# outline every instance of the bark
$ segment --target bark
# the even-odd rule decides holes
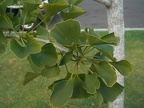
[[[112,0],[93,0],[96,1],[105,5],[106,6],[111,6]]]
[[[108,25],[108,29],[109,33],[114,32],[116,36],[119,36],[120,37],[120,41],[118,45],[119,46],[114,47],[114,56],[118,59],[116,60],[121,60],[125,58],[124,49],[124,23],[123,8],[123,0],[111,0],[111,3],[112,4],[108,5],[107,4],[110,0],[94,0],[97,1],[105,5],[106,7],[107,13]],[[109,108],[124,108],[124,93],[122,93],[114,102],[110,103],[109,104]],[[117,72],[118,77],[118,81],[120,84],[124,86],[124,77]]]
[[[119,36],[120,37],[120,41],[117,47],[116,45],[114,48],[114,56],[118,59],[116,60],[121,60],[125,58],[124,49],[124,23],[123,8],[123,0],[112,0],[112,3],[110,7],[107,7],[106,5],[107,10],[108,26],[109,33],[110,32],[114,32],[116,36]],[[109,108],[124,108],[124,93],[122,93],[113,103],[109,103]],[[120,74],[117,71],[118,77],[118,82],[122,85],[124,86],[124,77]]]

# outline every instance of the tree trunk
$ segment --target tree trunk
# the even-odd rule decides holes
[[[123,7],[123,0],[93,0],[99,2],[105,5],[106,7],[107,13],[108,25],[108,29],[109,33],[114,32],[116,36],[119,36],[120,38],[120,42],[118,46],[114,47],[114,56],[118,59],[116,60],[121,60],[125,58],[124,49],[124,24]],[[122,93],[114,102],[110,103],[109,104],[109,108],[124,108],[124,93]],[[124,79],[122,75],[120,75],[117,71],[118,78],[118,82],[122,85],[124,85]]]
[[[108,30],[110,33],[113,32],[115,33],[115,35],[120,37],[120,42],[117,47],[116,45],[114,48],[114,56],[118,59],[116,60],[121,60],[125,58],[124,49],[124,23],[123,8],[123,0],[112,0],[111,5],[112,6],[106,6],[107,10],[108,27]],[[113,103],[109,103],[109,108],[124,108],[124,93],[122,93]],[[124,80],[123,76],[118,73],[117,72],[118,76],[118,82],[122,85],[124,85]]]

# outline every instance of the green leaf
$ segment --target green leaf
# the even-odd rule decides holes
[[[41,26],[38,26],[36,30],[38,34],[39,35],[48,37],[49,33],[48,30]]]
[[[1,42],[0,44],[0,54],[3,54],[5,51],[5,47]]]
[[[120,60],[122,61],[114,62],[110,62],[123,76],[128,76],[132,71],[132,66],[129,62],[125,60]]]
[[[45,25],[49,25],[53,18],[53,16],[49,16],[49,14],[47,15],[48,14],[43,14],[40,10],[37,16]]]
[[[69,12],[61,12],[61,17],[62,15],[63,20],[73,19],[85,13],[85,11],[83,9],[76,6],[72,5],[70,8]]]
[[[39,73],[41,71],[41,67],[39,67],[35,64],[30,56],[28,56],[27,60],[28,60],[32,69],[35,73]]]
[[[113,51],[113,46],[107,44],[104,44],[100,45],[95,45],[94,47],[96,48],[106,56],[113,61],[116,61],[116,58],[113,57],[113,53],[114,49]]]
[[[87,27],[86,29],[85,27],[85,32],[90,35],[93,36],[100,38],[100,35],[97,34],[94,29]]]
[[[0,54],[4,53],[5,51],[5,46],[6,46],[8,42],[8,38],[7,40],[3,33],[1,29],[0,30]]]
[[[108,102],[113,102],[123,91],[124,87],[117,83],[112,86],[113,87],[108,87],[101,81],[99,90],[102,95],[105,101],[106,100]]]
[[[102,61],[100,62],[98,63],[100,64],[94,64],[94,65],[96,69],[96,71],[100,77],[104,82],[107,86],[111,87],[115,84],[117,80],[117,76],[116,73],[110,64],[106,61]]]
[[[23,4],[23,12],[26,14],[28,14],[32,12],[37,9],[38,9],[39,3],[35,2],[29,2],[25,1]]]
[[[73,55],[73,51],[69,51],[71,52],[67,52],[63,57],[61,60],[59,65],[61,65],[59,66],[63,65],[67,63],[72,59]]]
[[[76,76],[74,77],[73,78],[73,93],[71,98],[73,99],[77,98],[81,99],[82,98],[87,98],[93,95],[88,93],[87,92],[83,87],[84,82],[79,78]],[[83,75],[85,74],[80,74]]]
[[[52,83],[48,88],[49,89],[54,90],[54,86],[61,81],[65,80],[69,80],[71,76],[71,73],[66,73],[66,75],[64,79],[57,80]]]
[[[76,5],[83,1],[84,0],[68,0],[68,3],[71,4]]]
[[[99,91],[97,91],[96,99],[96,103],[99,107],[103,102],[103,97]]]
[[[78,21],[72,20],[71,19],[66,21],[58,23],[57,23],[53,29],[51,30],[50,35],[55,38],[58,43],[63,45],[66,46],[70,47],[70,45],[71,47],[74,43],[75,45],[80,35],[80,25]]]
[[[87,41],[87,36],[85,32],[86,31],[82,31],[79,38],[80,41],[85,42]]]
[[[60,73],[60,67],[59,69],[58,65],[54,66],[51,67],[47,66],[41,71],[41,75],[48,78],[52,78],[57,77]]]
[[[25,85],[33,80],[40,75],[39,73],[35,73],[27,72],[24,78],[23,86],[24,85]]]
[[[57,64],[58,55],[57,54],[56,49],[52,43],[48,43],[46,44],[42,47],[41,51],[38,55],[39,61],[44,64],[48,66],[53,66]]]
[[[109,33],[111,34],[108,34],[102,37],[101,39],[114,45],[118,45],[117,44],[119,41],[120,40],[119,37],[115,37],[114,33]]]
[[[11,5],[13,1],[14,0],[1,0],[0,3],[0,14],[3,15],[5,14],[7,6]]]
[[[65,80],[61,81],[55,85],[54,90],[52,93],[51,97],[50,98],[50,103],[53,107],[58,108],[62,107],[70,98],[72,96],[73,88],[73,84],[71,80],[67,81],[68,80]]]
[[[41,62],[39,58],[39,55],[37,54],[32,54],[30,55],[29,56],[29,57],[32,63],[33,64],[37,67],[41,69],[44,69],[45,67],[46,66],[42,63]]]
[[[51,16],[52,16],[56,14],[64,9],[70,5],[64,0],[51,0],[51,2],[49,3],[45,3],[44,5],[44,9],[46,13],[46,16],[50,17]]]
[[[85,35],[87,35],[89,44],[92,45],[106,44],[109,44],[116,45],[119,40],[118,38],[111,34],[109,34],[101,38],[100,38],[94,34],[90,34],[86,33]],[[111,37],[108,37],[109,36]]]
[[[90,45],[94,45],[105,44],[110,44],[108,42],[104,41],[101,39],[95,36],[90,35],[86,33],[85,35],[89,36],[88,37],[88,42]]]
[[[97,93],[96,92],[96,88],[97,90],[100,86],[100,84],[99,80],[98,80],[96,75],[94,74],[88,75],[90,74],[86,75],[85,82],[84,83],[84,87],[88,93],[93,94]]]
[[[0,27],[6,29],[12,29],[13,28],[13,24],[9,17],[9,15],[8,17],[5,13],[3,16],[0,16]]]
[[[28,34],[26,34],[25,36],[25,40],[23,37],[22,41],[23,39],[23,43],[20,42],[16,39],[12,39],[10,42],[10,47],[11,49],[17,57],[22,58],[24,58],[30,54],[34,54],[40,52],[41,48],[41,46],[37,40],[35,39],[34,38],[34,37]]]

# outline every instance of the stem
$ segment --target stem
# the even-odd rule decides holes
[[[18,36],[19,34],[11,25],[7,19],[5,14],[4,13],[4,18],[11,28]]]
[[[26,13],[24,17],[23,25],[23,27],[25,23],[26,17]],[[24,27],[22,29],[22,34],[24,34]]]
[[[81,63],[83,67],[84,67],[93,74],[93,72],[87,67],[82,63]]]
[[[67,73],[69,73],[67,65],[65,64],[66,69]]]
[[[90,51],[94,49],[95,48],[87,47],[83,50],[84,55],[85,54],[86,54],[90,52]],[[91,49],[90,50],[90,48],[91,48]]]

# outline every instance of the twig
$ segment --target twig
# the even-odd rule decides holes
[[[112,0],[93,0],[103,4],[108,7],[110,7],[112,3]]]
[[[53,44],[55,47],[57,49],[61,52],[67,52],[67,50],[62,48],[59,46],[55,44]],[[46,40],[38,38],[35,38],[37,41],[45,43],[51,43],[50,40]],[[4,36],[7,38],[19,38],[19,36],[17,35],[10,35],[8,34]]]

